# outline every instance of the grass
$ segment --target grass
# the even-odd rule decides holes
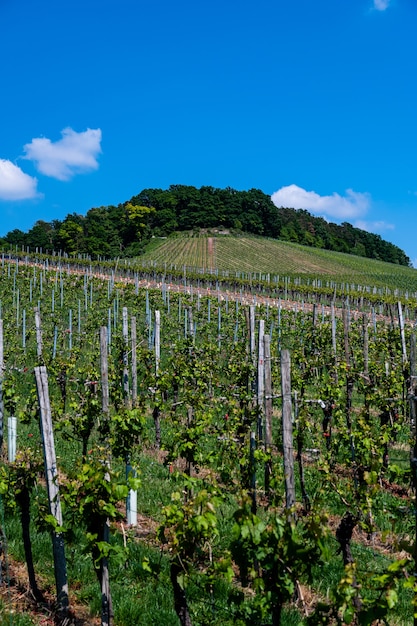
[[[34,622],[30,616],[22,613],[18,613],[10,610],[7,603],[0,601],[0,626],[35,626],[36,622]]]
[[[171,493],[184,488],[180,480],[163,465],[163,454],[152,450],[134,450],[132,460],[138,467],[142,484],[138,494],[139,529],[128,532],[128,558],[111,562],[111,586],[117,626],[144,624],[179,625],[174,611],[166,548],[158,545],[155,538],[155,530],[162,517],[162,508],[170,502]],[[186,355],[183,367],[190,366],[187,380],[188,390],[201,389],[194,384],[202,366],[200,382],[204,382],[203,389],[213,373],[219,388],[214,390],[214,397],[219,396],[219,406],[207,402],[206,411],[213,411],[212,424],[220,432],[219,422],[223,426],[224,397],[220,402],[220,394],[235,378],[227,369],[217,376],[217,361],[226,363],[235,324],[235,308],[232,304],[228,313],[224,303],[222,307],[222,349],[218,352],[205,345],[205,354],[195,360],[191,346],[174,352],[179,361]],[[78,606],[88,607],[93,616],[100,613],[100,594],[90,555],[86,553],[86,539],[81,529],[74,529],[74,539],[67,543],[68,570],[71,592]],[[188,590],[195,625],[227,626],[233,623],[234,617],[229,596],[230,588],[225,582],[215,583],[213,603],[209,588],[193,575]],[[412,501],[407,499],[408,506],[392,494],[382,493],[375,496],[375,521],[380,531],[399,534],[406,539],[413,520]],[[181,334],[185,309],[190,304],[185,296],[171,296],[172,316],[166,315],[159,294],[149,293],[151,306],[163,309],[163,359],[171,353],[168,346],[169,340]],[[332,518],[333,530],[346,508],[330,484],[319,493],[325,479],[311,466],[306,470],[307,488],[311,497],[322,495],[322,505]],[[239,470],[231,464],[226,466],[230,475],[222,477],[221,488],[230,489],[229,499],[222,507],[219,522],[220,537],[216,546],[219,555],[229,547],[233,513],[237,507],[233,481]],[[42,532],[33,523],[32,530],[37,573],[42,577],[40,586],[54,591],[50,537],[48,533]],[[336,586],[342,572],[340,556],[334,539],[329,540],[332,557],[317,569],[317,574],[312,588],[315,595],[326,594],[327,588]],[[69,437],[69,427],[63,425],[55,430],[58,462],[63,474],[68,473],[80,459],[80,442]],[[308,345],[308,318],[300,315],[300,325],[297,316],[283,312],[279,328],[290,347],[299,345],[300,339]],[[196,350],[201,337],[211,335],[217,346],[217,303],[212,302],[210,325],[208,321],[208,301],[201,301],[201,311],[194,302],[194,319],[198,324]],[[10,553],[16,559],[23,560],[19,519],[8,515],[6,531]],[[34,416],[30,425],[19,425],[19,447],[33,446],[40,449],[40,439]],[[323,446],[323,439],[316,436],[320,433],[321,410],[314,404],[309,417],[314,425],[307,434],[305,444],[312,447]],[[200,440],[200,448],[204,459],[214,447],[218,459],[222,450],[233,461],[233,452],[213,438],[209,441],[205,431]],[[349,467],[340,473],[346,485],[353,480],[349,463],[350,451],[341,440],[337,465]],[[407,623],[411,609],[411,603],[406,592],[401,598],[392,624]],[[374,559],[375,549],[358,541],[354,549],[361,567]],[[296,609],[286,611],[282,624],[293,626],[304,623]],[[392,455],[394,461],[406,468],[408,461],[408,448],[397,447]],[[97,322],[102,315],[107,322],[107,308],[115,302],[106,299],[106,291],[100,290],[105,295],[95,313]],[[25,399],[31,386],[28,381],[32,376],[31,367],[18,375],[26,381],[18,395]],[[144,311],[144,293],[130,300],[131,311]],[[385,555],[376,554],[375,568],[384,568],[394,554],[388,551]],[[69,376],[69,392],[80,377],[82,390],[85,374],[75,369]],[[274,345],[277,331],[277,312],[261,310],[258,315],[267,315],[267,326],[275,320]],[[164,445],[169,444],[170,429],[168,413],[162,424]],[[247,253],[239,252],[245,260],[249,260],[252,248],[261,251],[257,246],[260,240],[249,240]],[[15,315],[10,303],[11,337],[17,333]],[[197,260],[199,239],[194,237],[192,253]],[[51,389],[55,388],[55,406],[59,398],[54,378],[50,376]],[[241,311],[240,334],[244,335],[245,319]],[[153,564],[150,572],[143,567],[145,557]],[[148,331],[143,323],[140,331],[146,343]],[[316,398],[318,391],[312,386],[307,397]],[[77,310],[77,292],[73,291],[73,311]],[[218,263],[221,244],[212,251]],[[44,304],[44,318],[47,324],[49,307]],[[259,462],[259,485],[262,485],[262,466]],[[150,441],[153,435],[153,423],[149,419]],[[185,404],[176,414],[185,417]],[[119,533],[115,541],[123,544],[123,534]],[[241,367],[240,352],[238,364],[231,360],[229,365]],[[280,433],[274,432],[274,441],[280,441]],[[277,468],[278,478],[282,477],[283,468]],[[271,257],[277,256],[277,248],[273,247]],[[79,410],[79,402],[75,400],[74,412]],[[117,470],[124,471],[123,465],[117,464]],[[232,242],[232,238],[225,238],[222,243]],[[397,266],[389,266],[390,271],[398,270]],[[402,439],[407,442],[408,430]],[[396,347],[390,342],[390,352]],[[120,308],[124,305],[122,292]],[[185,237],[181,245],[187,247]],[[283,490],[282,479],[278,490]],[[189,401],[185,391],[182,397]],[[382,352],[381,363],[386,359]],[[360,403],[355,393],[354,401]],[[261,264],[267,261],[259,257]],[[230,402],[233,411],[235,402]],[[31,623],[22,621],[23,626]]]
[[[143,487],[138,494],[138,509],[141,515],[137,531],[128,531],[128,556],[126,561],[111,562],[111,586],[116,625],[120,626],[148,626],[178,626],[178,620],[174,612],[167,557],[154,540],[154,534],[163,506],[169,503],[171,492],[177,488],[175,475],[171,475],[154,453],[147,453],[140,456],[139,468]],[[91,615],[99,616],[101,604],[99,588],[93,571],[91,557],[85,553],[85,539],[81,529],[74,529],[74,538],[66,547],[71,592],[76,605],[88,606]],[[234,621],[233,609],[229,600],[230,587],[225,583],[217,583],[212,601],[207,590],[203,593],[199,582],[192,577],[187,592],[189,599],[194,623],[200,625],[232,625]],[[332,557],[315,568],[313,588],[315,595],[325,597],[329,589],[334,588],[342,574],[342,557],[337,554],[337,543],[331,535],[327,540]],[[32,534],[36,571],[42,573],[41,588],[54,588],[50,537],[48,533],[40,532],[33,523]],[[362,576],[366,578],[369,563],[375,571],[382,571],[394,556],[387,550],[385,555],[371,546],[363,545],[357,540],[353,548]],[[384,494],[379,496],[381,500],[375,507],[379,514],[376,521],[379,528],[389,531],[389,513],[402,503],[393,496]],[[390,624],[401,625],[409,623],[411,607],[410,594],[401,589],[398,604],[390,617]],[[24,560],[20,539],[20,525],[7,516],[6,532],[8,539],[9,552],[20,561]],[[233,511],[237,504],[232,499],[223,504],[220,519],[220,546],[227,549]],[[343,514],[340,498],[329,489],[326,499],[326,507],[333,518]],[[281,626],[301,626],[304,622],[299,612],[295,609],[286,608]],[[313,464],[305,469],[312,497],[320,480]],[[13,617],[12,625],[31,626],[35,623],[29,617],[22,615]],[[394,532],[408,532],[410,519],[400,522],[398,516],[394,514],[398,525]],[[152,565],[152,572],[148,572],[141,565],[146,557]],[[124,538],[119,534],[114,541],[122,543]],[[0,619],[0,626],[9,622]]]
[[[357,256],[315,248],[308,247],[293,243],[252,236],[220,236],[213,238],[213,255],[207,255],[208,237],[192,237],[185,234],[159,241],[159,245],[153,242],[152,247],[138,260],[153,262],[160,266],[175,266],[179,270],[184,266],[194,268],[242,273],[257,273],[284,276],[301,276],[326,280],[335,280],[339,283],[343,282],[382,288],[417,291],[417,273],[415,269]]]

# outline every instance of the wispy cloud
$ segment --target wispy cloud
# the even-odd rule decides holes
[[[393,224],[382,221],[371,221],[357,220],[354,222],[354,226],[363,230],[373,233],[377,232],[381,232],[389,230],[393,230],[396,228]]]
[[[25,173],[17,166],[8,160],[0,159],[0,200],[7,201],[14,201],[32,199],[41,196],[37,191],[37,179],[30,176]]]
[[[326,218],[334,218],[338,220],[352,220],[361,218],[366,214],[370,207],[370,203],[371,199],[369,194],[356,192],[350,189],[347,190],[344,197],[334,192],[332,195],[322,196],[313,191],[308,191],[294,184],[283,187],[271,195],[271,199],[277,207],[289,207],[297,209],[304,209]]]
[[[390,3],[391,0],[374,0],[373,3],[374,9],[378,10],[379,11],[385,11],[388,7]]]
[[[69,180],[75,175],[98,169],[98,156],[101,152],[101,129],[91,129],[78,133],[70,128],[66,128],[61,132],[62,138],[54,143],[49,138],[36,138],[24,146],[25,154],[23,158],[33,161],[38,171],[44,175],[64,181]]]

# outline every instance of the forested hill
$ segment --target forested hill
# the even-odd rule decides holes
[[[232,230],[236,233],[243,232],[294,242],[309,246],[344,252],[407,266],[411,261],[400,248],[384,240],[379,236],[354,227],[346,222],[338,225],[312,215],[307,211],[275,206],[269,196],[259,190],[238,191],[231,188],[221,189],[206,186],[199,189],[191,186],[173,185],[166,190],[158,189],[146,189],[122,204],[90,209],[85,216],[76,213],[68,214],[64,220],[39,221],[26,233],[17,229],[10,232],[0,241],[4,245],[28,246],[32,249],[61,250],[70,253],[86,253],[94,257],[134,256],[140,254],[151,236],[167,236],[176,231],[204,229]]]

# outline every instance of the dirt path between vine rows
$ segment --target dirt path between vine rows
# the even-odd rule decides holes
[[[288,311],[312,313],[315,305],[309,302],[301,301],[250,293],[246,291],[237,292],[232,290],[215,289],[211,288],[177,283],[170,283],[149,279],[142,279],[137,282],[139,289],[147,289],[166,290],[173,293],[181,293],[194,297],[216,297],[220,303],[226,300],[239,303],[244,306],[269,306],[273,308],[280,308]],[[66,274],[87,275],[94,278],[108,281],[113,278],[112,274],[92,271],[71,267],[62,269]],[[321,316],[332,316],[332,307],[328,305],[316,304],[318,320]],[[119,277],[114,280],[118,284],[136,284],[135,278]],[[355,320],[363,316],[364,312],[354,308],[349,308],[351,319]],[[375,321],[392,322],[391,317],[375,313]],[[335,316],[341,318],[344,308],[334,305]],[[24,265],[45,269],[42,263],[29,262]],[[210,247],[208,242],[208,256],[214,261],[214,242],[210,253]],[[415,321],[404,316],[404,323],[408,325],[414,325]],[[55,272],[59,268],[48,268],[47,271]],[[370,318],[370,312],[365,314]],[[4,259],[10,262],[15,261]]]

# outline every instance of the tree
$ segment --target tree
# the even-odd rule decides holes
[[[85,244],[86,250],[93,258],[102,257],[113,258],[120,254],[122,243],[122,239],[120,233],[119,221],[116,215],[112,215],[111,211],[112,207],[91,208],[87,213],[85,221]]]
[[[155,211],[155,207],[150,207],[132,204],[130,201],[125,204],[125,213],[124,215],[127,232],[134,233],[133,238],[139,240],[143,238],[149,226],[150,217]]]
[[[8,244],[14,246],[22,247],[27,245],[26,243],[26,239],[27,235],[22,230],[18,229],[15,229],[6,234],[5,239]]]
[[[61,224],[60,222],[57,230],[53,222],[49,223],[43,220],[38,220],[28,232],[26,238],[26,243],[31,249],[40,248],[44,251],[48,250],[52,251],[55,247],[55,243],[58,231]]]
[[[62,224],[58,233],[58,239],[63,249],[69,253],[80,252],[84,251],[84,233],[82,225],[81,225],[72,219],[67,217]]]

